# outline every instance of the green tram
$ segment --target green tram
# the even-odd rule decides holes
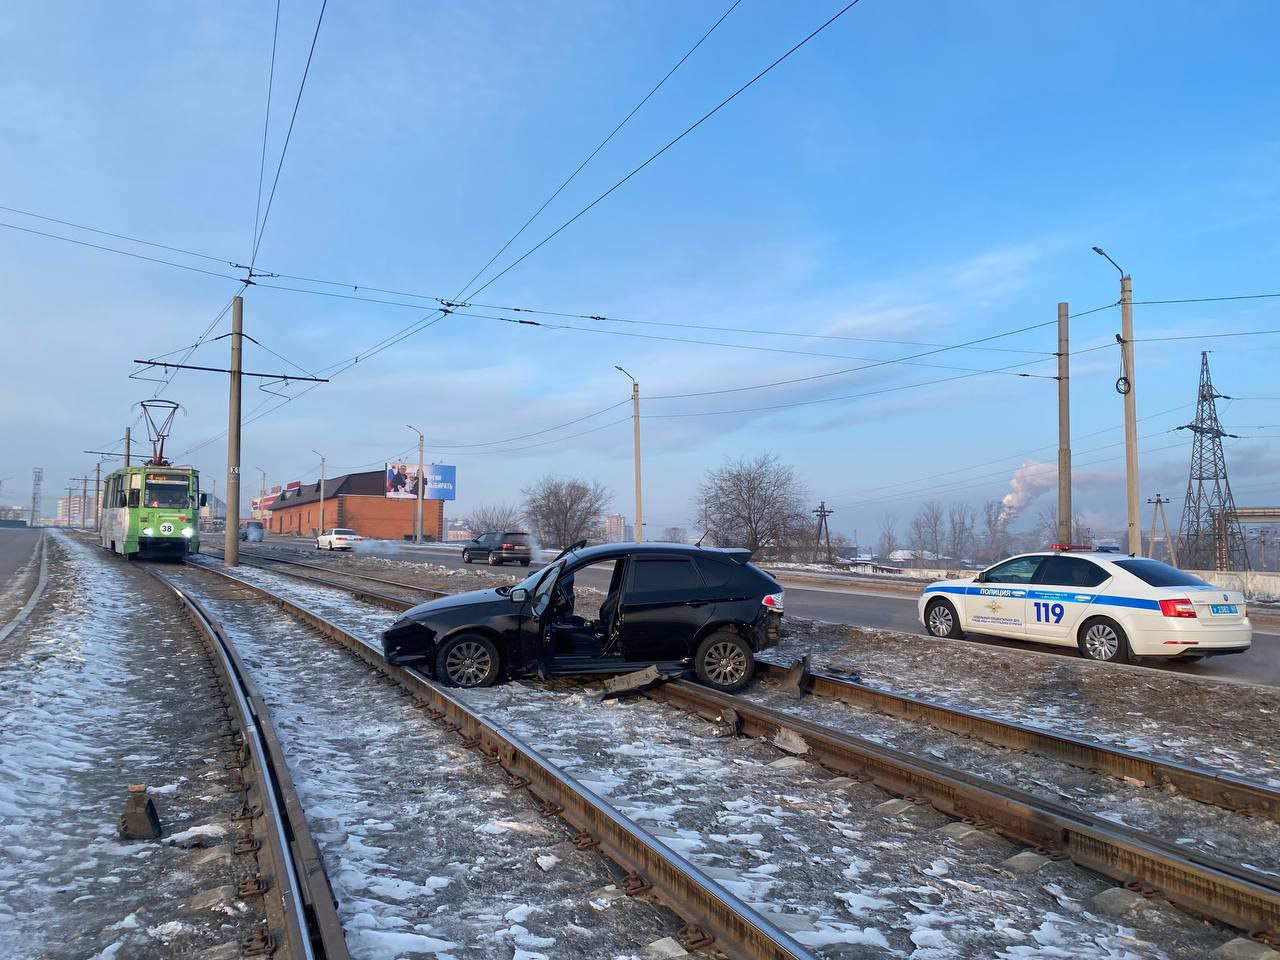
[[[206,495],[199,491],[199,472],[191,467],[147,464],[119,469],[105,479],[100,537],[101,546],[130,559],[181,558],[200,551],[199,508],[206,503]]]

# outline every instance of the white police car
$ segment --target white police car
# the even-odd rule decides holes
[[[1207,656],[1245,652],[1251,646],[1252,632],[1242,592],[1219,589],[1191,574],[1156,560],[1079,547],[1054,545],[1047,551],[1014,556],[985,570],[973,578],[942,581],[928,586],[919,600],[919,616],[927,631],[937,637],[958,637],[965,631],[1042,643],[1077,647],[1085,658],[1106,661],[1124,661],[1144,657],[1173,657],[1192,662]]]

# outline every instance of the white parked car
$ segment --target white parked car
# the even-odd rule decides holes
[[[1195,576],[1159,561],[1084,547],[1054,547],[1047,551],[1015,556],[986,569],[973,578],[941,581],[926,588],[919,601],[919,616],[929,634],[938,637],[958,637],[965,631],[1041,643],[1078,647],[1084,658],[1122,662],[1145,657],[1171,657],[1194,662],[1206,656],[1245,652],[1251,647],[1252,630],[1242,592],[1216,588]]]
[[[354,544],[363,541],[365,538],[352,529],[334,528],[320,535],[316,540],[317,549],[326,549],[331,550],[340,549],[349,550],[353,548]]]

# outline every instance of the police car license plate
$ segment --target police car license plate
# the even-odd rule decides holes
[[[1211,604],[1210,609],[1211,615],[1233,615],[1238,613],[1237,606],[1233,604]]]

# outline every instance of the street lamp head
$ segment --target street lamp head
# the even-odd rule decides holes
[[[637,382],[633,376],[623,368],[621,366],[615,365],[615,369],[622,373],[630,379],[633,383]]]
[[[1093,246],[1092,250],[1099,255],[1107,259],[1121,274],[1123,278],[1126,275],[1124,270],[1099,246]]]
[[[424,437],[424,433],[420,430],[412,425],[406,424],[407,428],[419,435],[420,439]]]

